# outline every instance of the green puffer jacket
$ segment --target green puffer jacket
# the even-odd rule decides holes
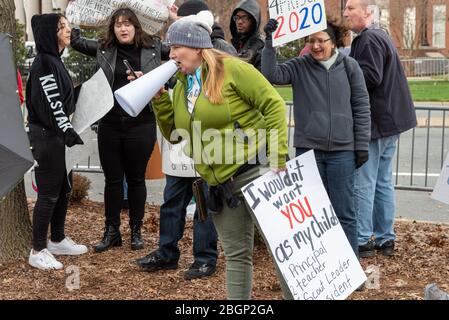
[[[285,103],[277,92],[258,70],[251,65],[236,58],[230,57],[224,59],[225,77],[222,91],[224,100],[222,104],[212,104],[202,91],[195,104],[194,113],[188,113],[186,93],[187,77],[178,71],[178,80],[173,93],[173,104],[167,92],[157,100],[153,99],[153,108],[160,128],[165,138],[172,142],[179,142],[184,139],[189,140],[183,152],[194,160],[196,170],[209,185],[214,186],[223,183],[234,175],[242,164],[253,161],[258,153],[267,154],[270,167],[275,168],[281,168],[285,166],[285,161],[288,150],[287,143],[287,133]],[[205,67],[203,66],[203,79],[205,79]]]

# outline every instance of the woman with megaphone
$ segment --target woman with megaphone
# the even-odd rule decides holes
[[[285,103],[268,81],[251,65],[235,57],[214,49],[210,37],[211,29],[209,20],[214,18],[209,12],[203,11],[194,16],[189,16],[178,20],[171,25],[167,32],[166,39],[171,49],[170,56],[179,66],[172,100],[163,88],[152,101],[158,124],[164,137],[174,143],[180,141],[174,137],[180,136],[189,141],[184,152],[194,160],[195,168],[208,185],[207,206],[214,223],[226,257],[227,283],[227,295],[229,299],[250,299],[252,286],[252,268],[254,223],[255,219],[251,210],[245,203],[241,188],[271,169],[276,172],[285,169],[287,150],[287,131],[285,113]],[[284,281],[280,278],[285,298],[291,298]],[[271,136],[267,139],[267,131]]]
[[[123,192],[123,181],[125,174],[128,185],[128,199],[131,234],[131,249],[135,250],[142,249],[144,244],[141,235],[141,228],[143,220],[147,192],[145,182],[145,170],[156,140],[156,123],[154,114],[150,103],[134,117],[129,115],[121,106],[118,101],[114,98],[114,106],[98,123],[98,144],[100,161],[105,175],[105,190],[104,194],[105,212],[105,226],[103,238],[94,248],[95,252],[102,252],[116,246],[122,246],[122,240],[120,230],[120,214],[122,206]],[[72,29],[71,44],[73,49],[90,56],[96,57],[97,65],[104,71],[113,92],[136,78],[133,74],[140,76],[158,67],[161,63],[161,59],[168,60],[168,48],[164,47],[159,39],[145,33],[136,15],[131,9],[124,7],[116,10],[110,15],[105,37],[99,41],[85,39],[81,37],[79,29]]]

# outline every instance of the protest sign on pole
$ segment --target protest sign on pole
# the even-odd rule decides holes
[[[160,31],[169,16],[168,9],[169,6],[173,5],[174,0],[74,0],[69,3],[66,10],[66,15],[69,22],[76,25],[94,27],[106,24],[106,20],[114,10],[124,5],[134,10],[144,30],[150,34],[154,34]]]
[[[331,204],[318,172],[313,151],[310,151],[287,162],[287,171],[278,173],[269,172],[242,188],[243,193],[249,206],[253,211],[274,258],[294,298],[298,300],[341,300],[346,298],[362,284],[367,278],[345,235]]]
[[[269,14],[271,18],[275,19],[279,22],[279,26],[273,34],[273,46],[278,46],[323,30],[327,28],[324,0],[294,1],[268,0]]]
[[[449,204],[449,152],[448,154],[443,165],[442,170],[431,195],[431,198],[444,203]]]

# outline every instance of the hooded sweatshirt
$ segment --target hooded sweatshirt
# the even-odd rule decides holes
[[[61,15],[53,14],[33,15],[31,22],[37,50],[37,55],[32,64],[27,82],[26,99],[26,104],[28,111],[28,123],[38,125],[63,137],[65,145],[70,147],[76,144],[82,144],[82,140],[75,131],[68,117],[75,111],[75,102],[73,85],[70,77],[60,57],[63,52],[59,52],[57,33],[58,23]]]
[[[245,34],[238,34],[236,23],[232,18],[230,24],[230,28],[232,36],[231,43],[238,52],[238,56],[254,66],[259,70],[261,69],[261,53],[264,46],[264,41],[259,32],[261,17],[259,2],[255,0],[242,0],[237,5],[232,14],[233,17],[238,10],[243,10],[249,14],[253,19],[253,29],[249,32]]]

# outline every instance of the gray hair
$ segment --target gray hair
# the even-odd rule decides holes
[[[371,14],[373,19],[372,23],[375,24],[379,25],[380,23],[380,10],[376,0],[360,0],[361,5],[367,8]]]

